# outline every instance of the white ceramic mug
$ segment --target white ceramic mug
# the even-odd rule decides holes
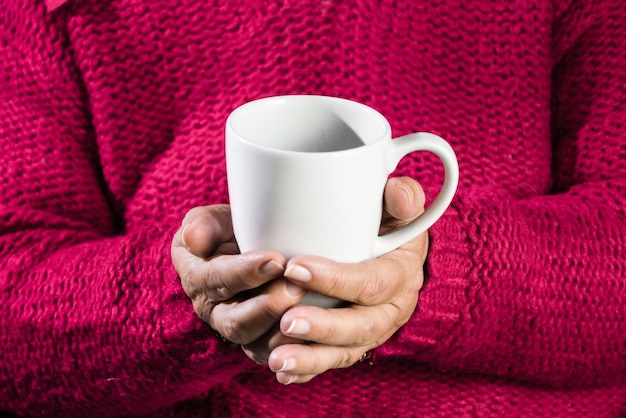
[[[289,258],[298,255],[318,255],[342,262],[358,262],[385,254],[423,233],[444,213],[453,198],[458,182],[458,166],[454,152],[446,141],[431,133],[417,132],[392,140],[390,124],[381,114],[364,104],[334,97],[297,95],[272,97],[246,103],[233,111],[226,121],[226,156],[228,183],[234,233],[241,252],[256,250],[274,250]],[[384,188],[389,175],[404,156],[414,151],[431,151],[443,161],[445,179],[439,195],[421,216],[406,226],[384,236],[379,236]],[[302,303],[328,307],[337,305],[337,300],[310,292]]]

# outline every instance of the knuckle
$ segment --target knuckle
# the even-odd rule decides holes
[[[368,315],[363,318],[364,322],[363,325],[360,329],[356,337],[356,343],[360,345],[368,343],[374,338],[374,340],[377,334],[378,325],[378,321],[374,318]]]
[[[389,275],[386,270],[384,271],[377,269],[372,271],[373,275],[365,283],[365,284],[356,295],[354,302],[361,305],[369,305],[373,303],[384,293],[388,285]]]
[[[207,298],[203,296],[193,298],[193,307],[196,314],[205,322],[210,323],[212,313],[214,306]]]
[[[210,262],[208,262],[208,268],[202,278],[195,281],[196,290],[204,293],[208,293],[213,301],[222,301],[230,299],[237,293],[234,289],[232,281],[224,279],[218,271],[210,267]]]
[[[208,297],[213,301],[223,301],[231,298],[237,293],[233,288],[234,283],[231,283],[225,280],[208,264],[204,268],[200,268],[201,263],[206,263],[200,259],[194,259],[179,269],[178,274],[184,291],[188,297],[194,299],[200,295],[204,297]]]
[[[226,316],[220,323],[218,331],[228,340],[234,343],[239,344],[245,344],[249,342],[244,338],[245,334],[244,330],[241,323],[228,316]]]
[[[196,270],[199,262],[199,260],[191,260],[190,262],[186,263],[179,269],[178,273],[183,289],[188,296],[193,299],[200,291],[201,286],[198,286],[198,282]]]
[[[356,361],[350,353],[345,349],[344,349],[340,351],[340,354],[335,368],[347,368],[353,365]]]
[[[342,269],[337,269],[332,271],[330,275],[330,280],[327,280],[325,284],[326,287],[322,293],[326,293],[330,295],[339,295],[343,293],[342,290],[344,286],[343,283],[350,279],[343,271]]]
[[[316,339],[322,341],[332,341],[341,335],[346,333],[345,329],[342,329],[339,321],[332,321],[334,322],[329,322],[322,327],[318,327],[314,332],[315,334],[319,333],[319,335],[316,335]]]
[[[234,295],[235,294],[232,289],[231,289],[226,285],[227,284],[221,283],[221,285],[214,288],[213,288],[211,292],[216,300],[221,300],[219,301],[231,299]],[[208,280],[211,281],[211,279]]]

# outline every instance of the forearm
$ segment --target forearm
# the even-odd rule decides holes
[[[47,250],[63,233],[23,231],[18,241],[9,235],[0,236],[1,259],[4,266],[1,277],[2,312],[0,316],[0,333],[3,337],[0,347],[0,403],[10,411],[26,414],[36,411],[63,410],[70,416],[83,413],[114,414],[138,414],[151,412],[137,407],[157,409],[200,394],[225,381],[241,369],[241,353],[221,345],[206,326],[196,317],[171,266],[169,250],[172,233],[159,236],[137,233],[70,244],[51,252]],[[14,260],[27,260],[20,264]]]
[[[551,174],[551,191],[531,187],[528,192],[510,194],[502,187],[473,186],[459,191],[457,200],[444,218],[433,227],[426,281],[414,317],[382,354],[403,354],[442,368],[504,376],[547,385],[576,386],[608,385],[626,376],[626,259],[623,255],[626,230],[626,166],[624,162],[624,128],[626,95],[623,80],[626,57],[624,50],[626,16],[619,1],[606,0],[597,3],[561,1],[555,3],[551,50],[550,132],[541,140],[543,146],[551,146]],[[503,161],[494,160],[484,169],[501,173]],[[540,123],[532,119],[520,119],[520,123]],[[524,175],[509,187],[514,191]],[[509,145],[502,143],[503,155]],[[522,135],[515,141],[527,141]]]
[[[439,367],[514,377],[523,380],[555,385],[608,384],[624,376],[626,369],[626,291],[623,280],[626,273],[626,262],[621,251],[625,244],[626,222],[620,203],[626,201],[626,184],[622,179],[573,189],[568,194],[517,200],[461,196],[449,213],[432,231],[432,241],[427,269],[429,273],[414,317],[392,342],[382,350],[382,355],[405,354]]]

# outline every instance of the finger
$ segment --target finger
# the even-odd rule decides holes
[[[251,343],[270,331],[276,324],[283,313],[296,304],[304,297],[305,290],[285,280],[275,280],[269,284],[258,294],[252,297],[235,298],[226,302],[220,303],[214,306],[207,322],[217,331],[229,341],[243,345]]]
[[[335,309],[324,309],[307,306],[298,306],[286,312],[281,319],[280,326],[281,332],[288,337],[327,345],[346,346],[379,346],[392,336],[398,329],[406,323],[413,312],[417,302],[417,298],[408,298],[398,305],[391,303],[368,307],[353,305],[347,308]]]
[[[272,329],[264,335],[256,340],[248,344],[242,345],[242,349],[247,356],[258,364],[267,364],[269,356],[272,351],[279,346],[287,344],[301,344],[305,342],[299,339],[288,337],[281,333],[279,323],[276,323]]]
[[[172,256],[175,267],[179,275],[186,294],[193,299],[200,297],[204,298],[203,303],[208,302],[212,303],[224,301],[230,299],[241,292],[259,287],[283,274],[286,260],[281,254],[271,251],[261,251],[232,255],[221,255],[207,260],[203,260],[188,252],[183,247],[172,250]]]
[[[212,303],[228,299],[242,291],[255,288],[282,274],[286,260],[283,256],[275,252],[252,252],[239,256],[233,237],[229,205],[214,205],[193,208],[186,214],[181,227],[174,238],[171,251],[173,264],[180,277],[187,295],[193,299],[200,295],[204,296],[202,304],[208,306]]]
[[[308,345],[296,344],[291,344],[278,347],[271,353],[268,361],[268,365],[272,371],[276,373],[278,381],[284,384],[299,383],[303,383],[324,372],[331,369],[346,368],[355,364],[362,356],[366,352],[373,347],[369,348],[363,347],[345,347],[331,346],[316,344]]]
[[[384,208],[386,213],[392,217],[399,220],[413,220],[424,211],[425,199],[424,191],[419,183],[410,177],[396,177],[388,180],[384,193]]]
[[[377,305],[398,297],[397,292],[403,292],[410,296],[417,293],[421,287],[423,280],[423,265],[428,245],[427,234],[424,234],[395,250],[383,256],[360,263],[350,264],[339,263],[321,257],[309,256],[297,256],[288,261],[284,276],[310,290],[343,300],[362,305]]]
[[[208,206],[194,208],[187,213],[183,221],[177,243],[181,244],[193,254],[202,258],[207,258],[213,255],[220,244],[227,242],[234,241],[234,237],[230,213],[230,209],[228,205],[212,205]]]
[[[277,372],[276,377],[277,381],[285,385],[293,384],[306,383],[313,379],[318,376],[313,374],[305,375],[301,375],[291,374],[284,372]]]

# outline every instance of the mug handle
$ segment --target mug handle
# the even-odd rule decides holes
[[[391,140],[388,149],[388,164],[390,173],[396,168],[402,158],[411,152],[420,151],[428,151],[434,153],[442,160],[445,174],[444,182],[438,195],[431,205],[416,219],[404,227],[386,235],[377,237],[374,241],[373,257],[378,257],[395,249],[426,231],[441,217],[452,201],[458,184],[459,172],[458,163],[452,147],[442,138],[434,134],[425,132],[417,132]]]

